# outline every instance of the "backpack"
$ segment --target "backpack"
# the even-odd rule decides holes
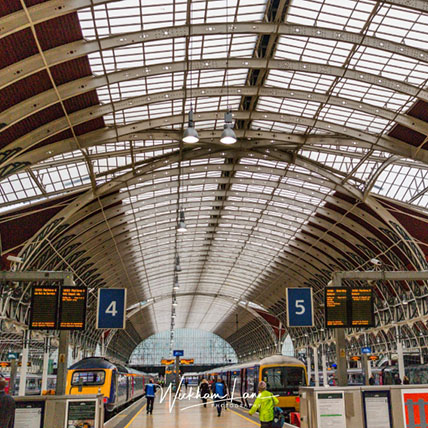
[[[274,418],[272,422],[272,428],[282,428],[284,424],[285,420],[283,412],[281,408],[277,407],[274,406]],[[273,402],[273,397],[272,400]]]

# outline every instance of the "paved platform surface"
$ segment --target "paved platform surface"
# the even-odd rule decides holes
[[[196,399],[176,401],[170,411],[170,404],[167,398],[163,403],[159,403],[159,397],[157,397],[154,406],[153,415],[147,415],[145,402],[135,415],[123,428],[225,428],[247,428],[260,426],[256,418],[249,416],[247,410],[234,407],[223,410],[220,417],[217,416],[217,411],[212,403],[208,403],[206,409],[202,406],[195,406],[202,402]]]

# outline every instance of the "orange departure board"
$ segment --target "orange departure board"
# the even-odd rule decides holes
[[[350,289],[351,299],[351,311],[352,315],[351,324],[352,327],[374,327],[374,314],[373,295],[373,291],[371,287],[360,287]]]
[[[374,318],[373,289],[370,287],[357,287],[353,288],[339,287],[327,287],[325,290],[325,321],[326,327],[333,328],[374,327]]]
[[[85,327],[86,313],[87,287],[75,287],[61,286],[60,299],[59,323],[58,328],[64,330],[83,330]]]
[[[333,328],[343,328],[348,326],[348,297],[347,288],[343,287],[327,287],[325,290],[325,319],[326,327]]]
[[[32,286],[30,321],[29,329],[36,330],[53,330],[57,328],[57,312],[59,292],[59,286]]]

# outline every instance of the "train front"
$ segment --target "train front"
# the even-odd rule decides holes
[[[115,378],[116,368],[113,364],[102,358],[86,358],[76,363],[69,368],[67,377],[66,394],[73,395],[96,394],[101,392],[104,396],[104,404],[107,411],[113,411],[115,404]]]
[[[300,408],[299,397],[299,387],[304,386],[307,384],[305,367],[300,364],[291,364],[274,365],[265,365],[260,367],[261,373],[261,379],[266,382],[268,391],[277,396],[279,403],[278,407],[282,408],[285,413],[295,412],[299,412]]]

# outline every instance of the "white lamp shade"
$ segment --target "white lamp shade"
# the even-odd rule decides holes
[[[236,143],[237,139],[235,134],[233,130],[230,126],[229,124],[226,124],[222,133],[220,141],[224,144],[229,145]]]
[[[189,126],[184,132],[182,141],[186,143],[196,143],[199,141],[199,137],[197,132],[195,128],[193,126]]]

